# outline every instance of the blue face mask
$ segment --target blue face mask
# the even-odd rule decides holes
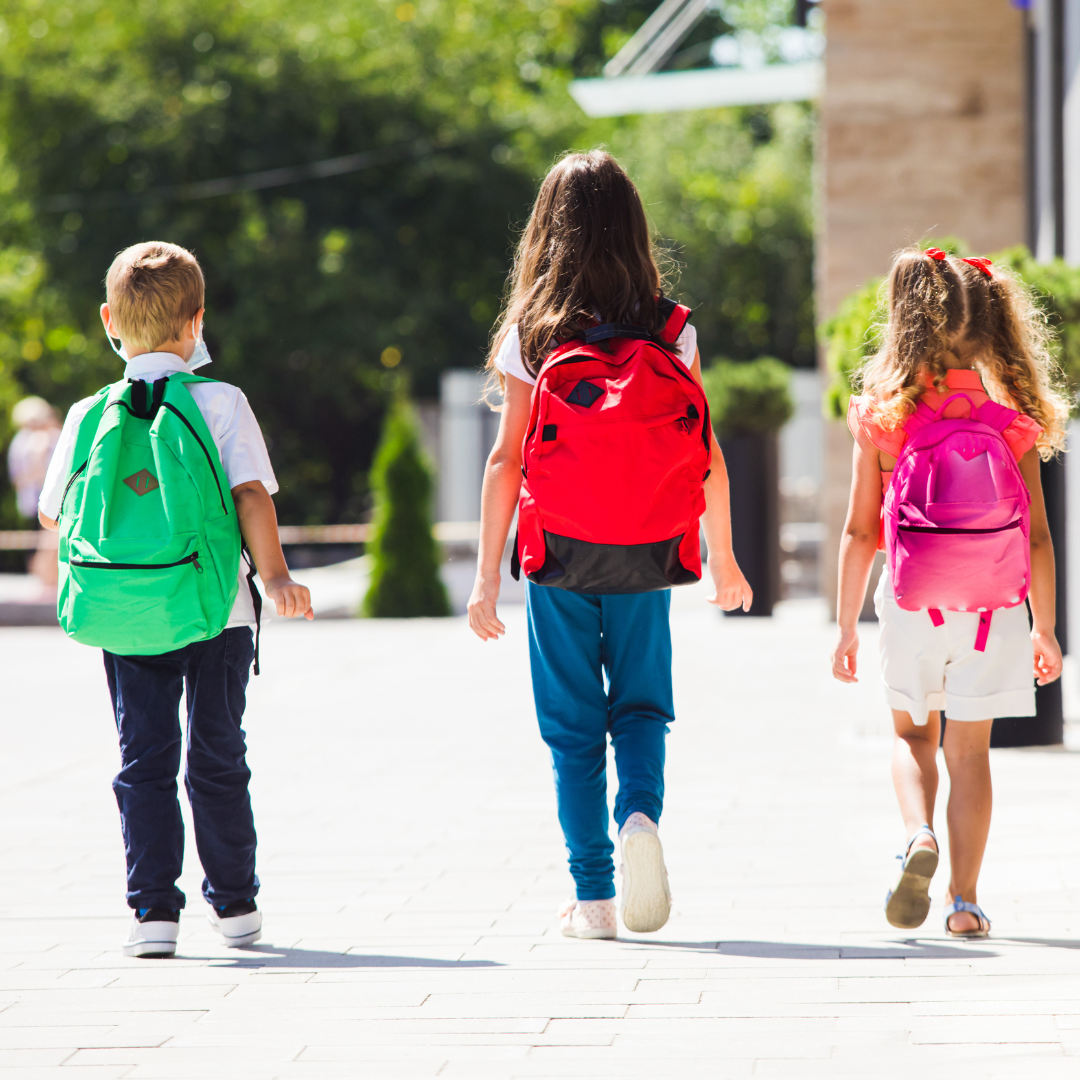
[[[200,325],[195,349],[191,358],[187,363],[188,371],[210,364],[212,360],[204,341],[202,329]],[[123,346],[117,347],[114,341],[112,333],[107,330],[107,338],[113,351],[127,363],[129,359],[126,350]],[[195,335],[195,322],[193,317],[192,322],[192,331]]]
[[[203,327],[200,325],[195,349],[191,358],[187,364],[188,370],[193,370],[211,363],[212,360],[204,341],[203,334]],[[192,324],[193,334],[195,330],[194,318]]]

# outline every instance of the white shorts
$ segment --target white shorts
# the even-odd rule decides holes
[[[979,618],[978,613],[942,610],[943,625],[935,628],[927,611],[905,611],[895,602],[887,569],[882,573],[874,601],[880,624],[879,647],[887,702],[891,708],[910,713],[916,725],[926,725],[929,711],[944,710],[950,721],[981,721],[993,718],[1036,715],[1032,649],[1027,604],[994,611],[984,652],[974,648]]]

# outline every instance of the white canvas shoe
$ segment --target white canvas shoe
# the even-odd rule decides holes
[[[209,922],[216,931],[221,934],[227,947],[237,948],[252,944],[261,938],[262,915],[253,899],[245,901],[238,901],[219,907],[211,906],[208,915]]]
[[[561,933],[565,936],[586,939],[615,939],[617,931],[616,910],[614,900],[607,899],[594,901],[568,901],[559,911]]]
[[[624,924],[628,930],[641,933],[652,932],[664,927],[670,915],[671,899],[661,843],[657,834],[657,825],[643,813],[635,812],[626,821],[620,831],[622,854],[622,880],[621,911]]]
[[[131,957],[152,958],[162,958],[175,956],[179,925],[179,911],[159,908],[138,909],[134,914],[127,938],[122,946],[123,955]]]

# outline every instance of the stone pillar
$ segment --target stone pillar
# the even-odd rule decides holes
[[[1024,17],[1008,0],[823,0],[826,20],[826,77],[822,105],[820,206],[816,280],[819,321],[830,317],[848,294],[871,277],[886,274],[894,251],[928,236],[960,238],[981,254],[1026,240]],[[851,440],[842,424],[826,424],[822,511],[827,528],[822,567],[823,592],[831,605],[835,602],[836,560],[850,480]]]

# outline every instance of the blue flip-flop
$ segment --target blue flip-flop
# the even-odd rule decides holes
[[[888,892],[885,904],[885,914],[889,923],[897,928],[912,929],[922,925],[930,911],[929,885],[939,861],[939,851],[921,847],[912,852],[912,847],[918,837],[925,834],[931,837],[937,846],[937,838],[928,824],[924,824],[911,837],[904,855],[896,856],[902,863],[901,874],[894,888]]]
[[[964,901],[961,895],[957,894],[953,902],[946,906],[944,916],[944,927],[947,935],[957,938],[984,938],[988,936],[991,924],[989,919],[977,904]],[[975,930],[961,931],[955,931],[950,928],[949,923],[950,916],[959,912],[967,912],[976,916],[979,921],[979,928]]]

